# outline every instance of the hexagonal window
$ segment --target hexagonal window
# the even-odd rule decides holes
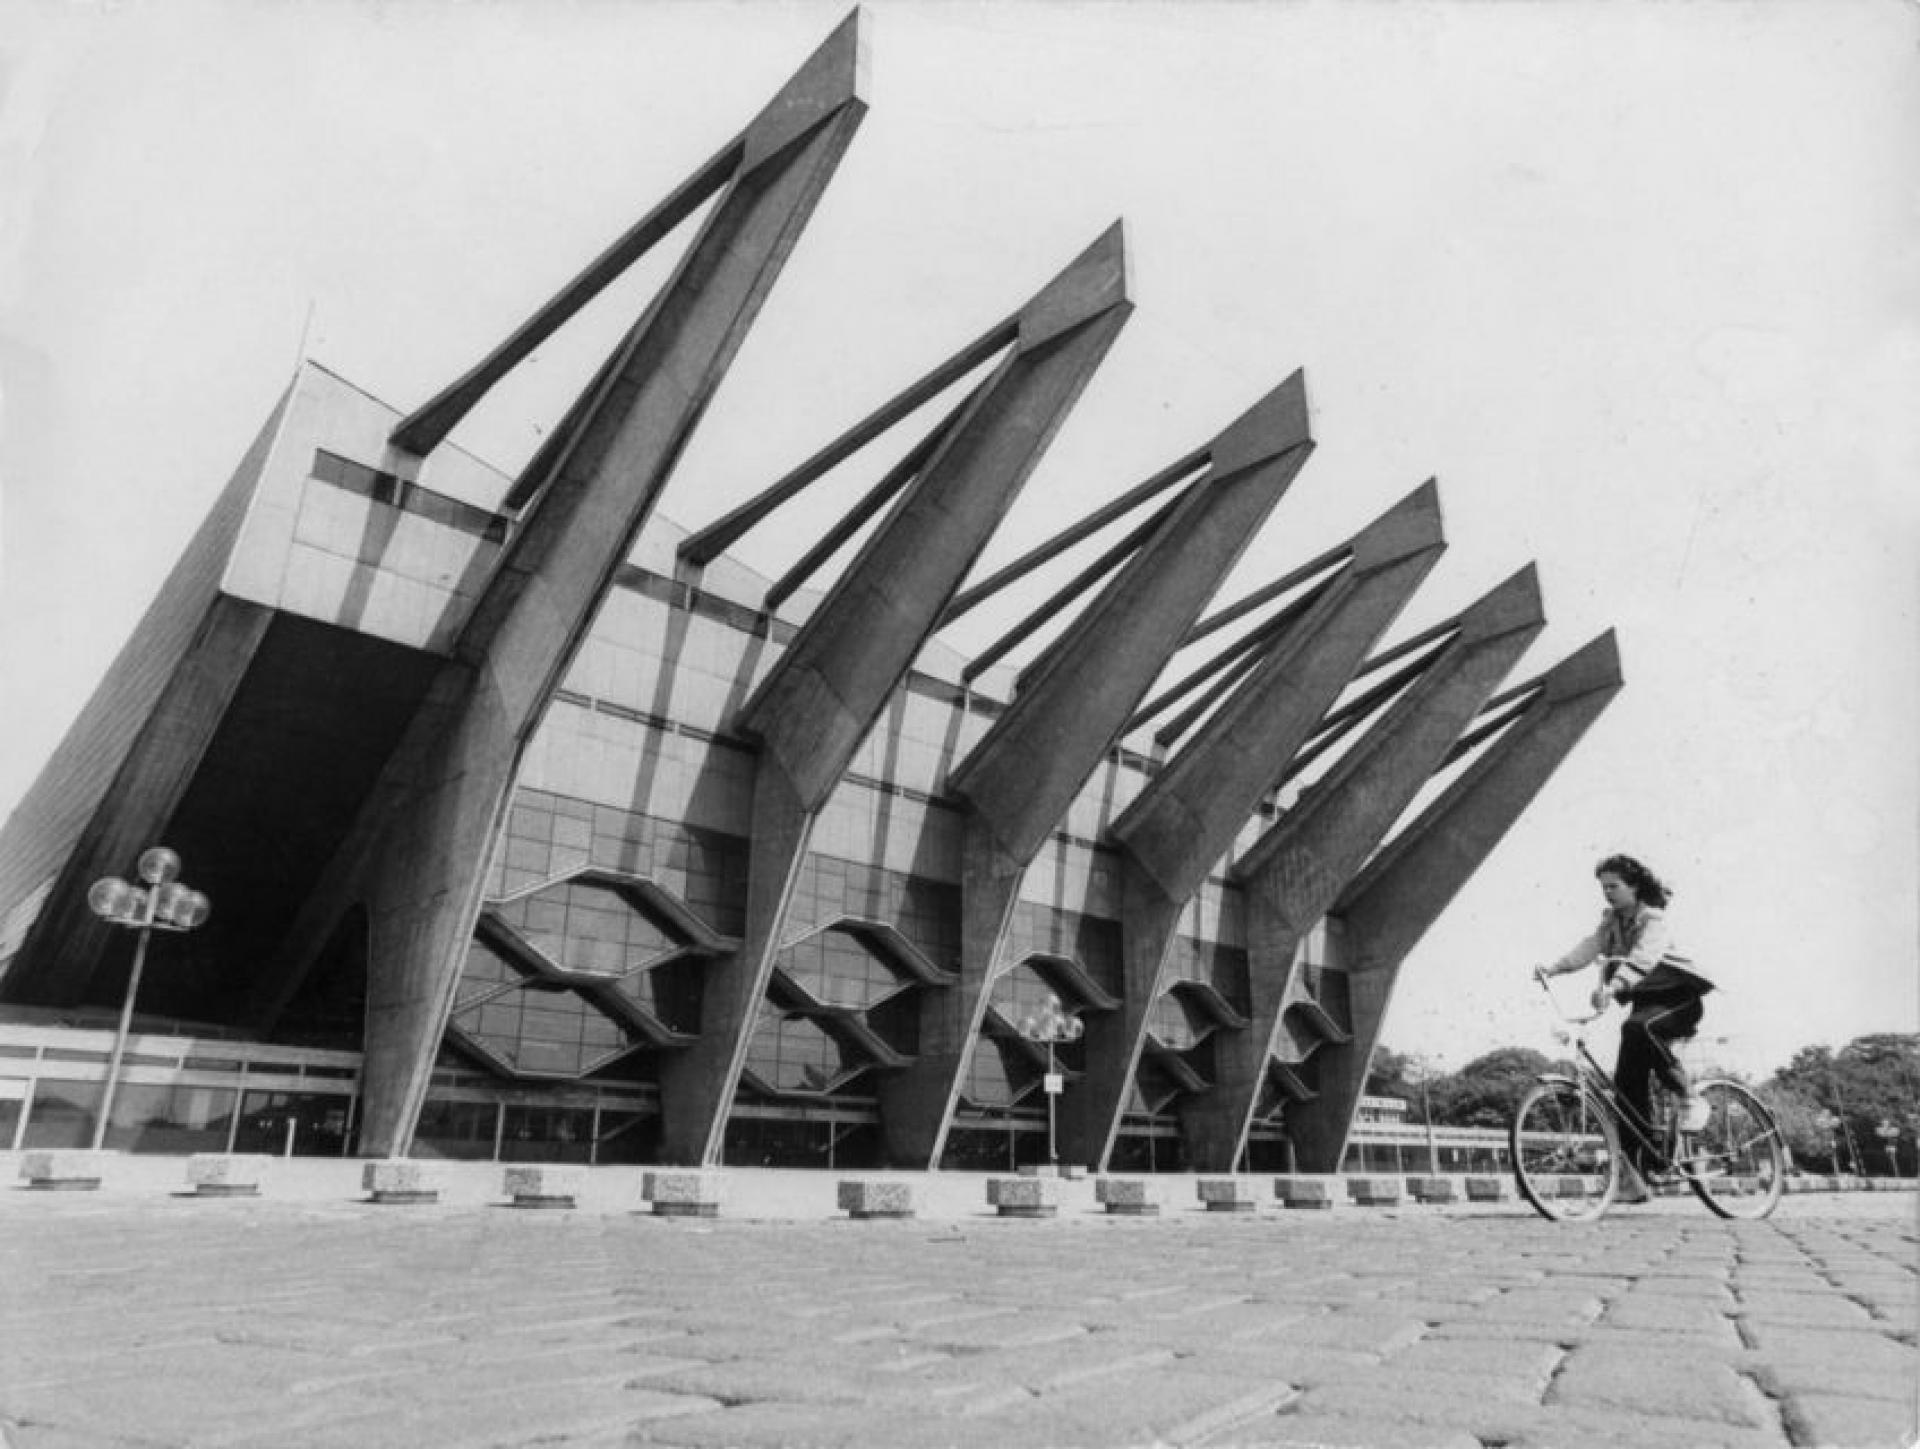
[[[865,944],[861,937],[845,927],[837,926],[818,932],[781,950],[775,965],[822,1003],[865,1010],[896,993],[903,983],[890,964]]]
[[[582,998],[568,991],[530,984],[455,1011],[448,1029],[492,1062],[515,1075],[575,1077],[633,1044],[626,1031]]]
[[[681,941],[658,925],[616,886],[591,879],[568,879],[491,907],[490,911],[564,971],[613,977],[681,946]]]

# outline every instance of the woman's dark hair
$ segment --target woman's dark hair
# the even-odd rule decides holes
[[[1648,867],[1631,857],[1623,854],[1616,854],[1603,859],[1595,869],[1595,875],[1613,874],[1629,886],[1643,903],[1659,908],[1665,908],[1672,893]]]

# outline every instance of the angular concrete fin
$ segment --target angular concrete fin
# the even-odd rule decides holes
[[[1024,307],[1019,314],[1019,344],[1029,350],[1117,306],[1129,305],[1124,223],[1118,220]]]
[[[1460,640],[1467,643],[1489,640],[1517,630],[1540,627],[1546,621],[1536,565],[1529,563],[1473,604],[1459,616]]]
[[[1220,433],[1211,448],[1212,478],[1219,481],[1301,445],[1312,445],[1310,409],[1303,370],[1297,370]]]
[[[1352,545],[1352,561],[1357,572],[1371,572],[1410,556],[1445,544],[1437,480],[1429,479],[1355,536]]]
[[[864,104],[870,91],[869,48],[871,21],[864,9],[856,8],[847,16],[745,130],[741,175],[748,173],[848,103]]]
[[[1543,676],[1543,699],[1549,701],[1565,700],[1596,690],[1617,687],[1624,681],[1615,631],[1609,628]]]

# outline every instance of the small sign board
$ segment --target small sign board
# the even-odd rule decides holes
[[[1058,1095],[1064,1090],[1064,1074],[1050,1072],[1043,1075],[1043,1088],[1045,1093],[1049,1095]]]

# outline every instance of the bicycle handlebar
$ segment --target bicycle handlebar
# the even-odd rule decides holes
[[[1555,1014],[1566,1024],[1576,1026],[1585,1026],[1601,1019],[1606,1013],[1608,1008],[1601,1008],[1583,1016],[1569,1014],[1562,1008],[1543,968],[1536,966],[1533,971],[1534,978],[1546,995]]]

